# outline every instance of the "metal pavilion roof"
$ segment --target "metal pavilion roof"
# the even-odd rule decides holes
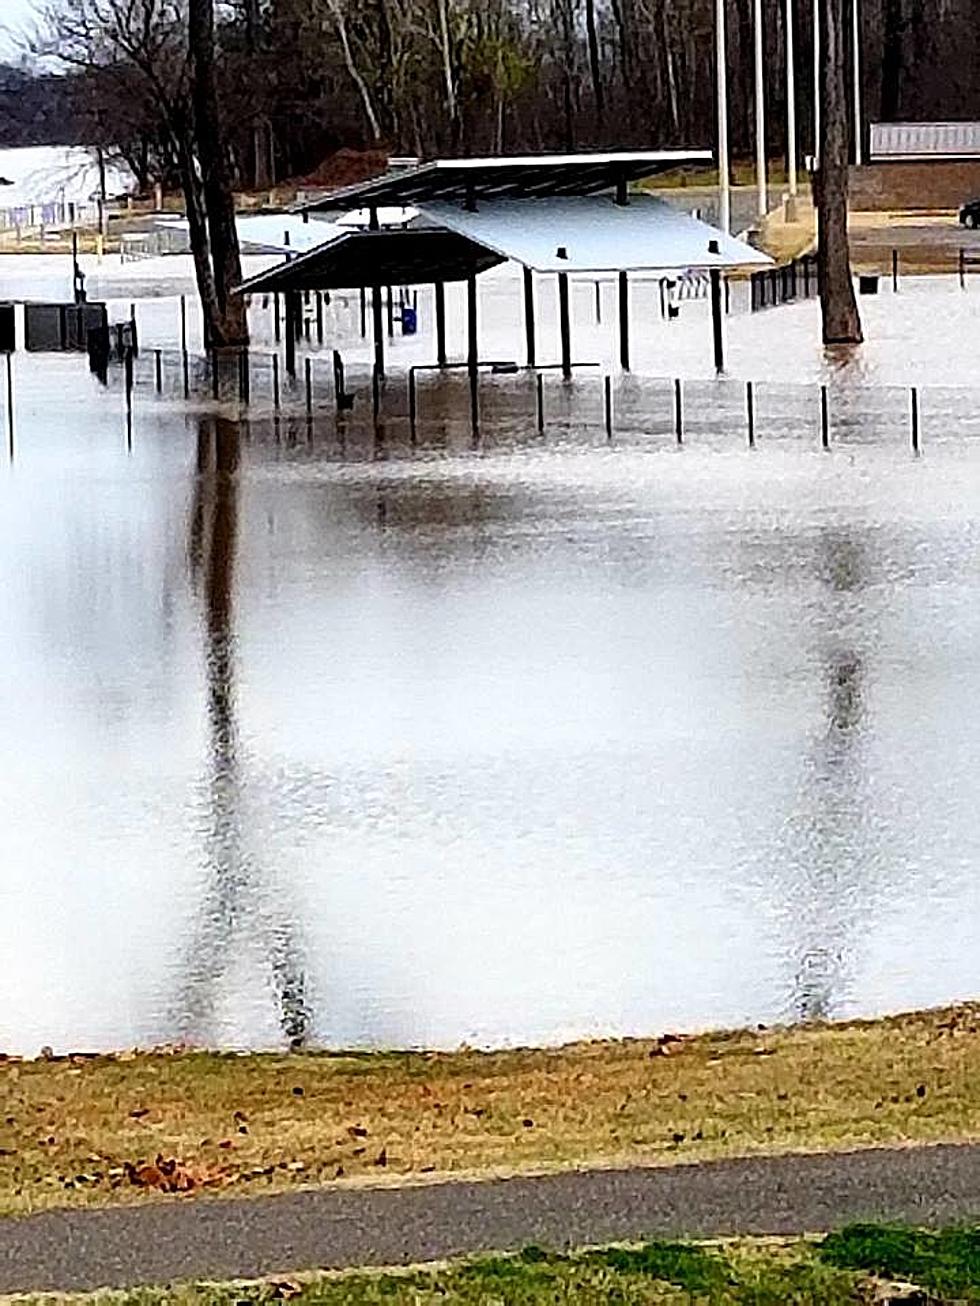
[[[681,166],[707,167],[713,159],[710,151],[678,150],[519,156],[437,160],[409,170],[338,190],[301,206],[301,212],[322,212],[381,206],[418,205],[440,201],[461,203],[483,199],[522,199],[597,194],[622,184],[638,181]]]
[[[415,228],[343,232],[312,250],[253,277],[238,288],[242,294],[399,285],[411,285],[465,280],[505,261],[503,256],[476,243],[465,236],[443,228]]]
[[[539,272],[562,273],[640,271],[768,266],[772,261],[765,253],[649,195],[632,195],[628,205],[617,205],[610,196],[558,197],[530,203],[525,200],[482,201],[474,213],[449,203],[425,203],[425,218],[505,257]]]

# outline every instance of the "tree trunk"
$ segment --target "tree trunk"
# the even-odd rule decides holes
[[[896,121],[899,117],[902,75],[904,59],[904,29],[902,0],[884,0],[882,46],[881,117],[884,122]]]
[[[594,101],[597,131],[600,137],[603,137],[605,105],[595,7],[595,0],[585,0],[585,8],[588,54]]]
[[[240,252],[235,217],[234,201],[218,107],[215,68],[214,0],[188,0],[188,30],[191,61],[196,153],[200,169],[214,283],[214,302],[204,305],[211,347],[243,345],[249,343],[245,299],[233,293],[242,280]]]
[[[848,178],[849,156],[847,91],[843,18],[844,0],[818,0],[821,6],[823,57],[821,72],[821,138],[818,182],[819,228],[818,263],[824,344],[860,343],[863,337],[851,273],[848,234]]]

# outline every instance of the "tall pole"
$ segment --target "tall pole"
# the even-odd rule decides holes
[[[757,194],[757,211],[760,218],[765,217],[768,211],[767,168],[765,129],[765,102],[763,61],[764,57],[762,8],[762,0],[754,0],[754,46],[755,102],[756,166]]]
[[[821,74],[821,53],[820,8],[821,0],[813,0],[813,117],[814,127],[813,154],[814,166],[819,165],[821,151],[820,147],[821,127],[820,96]]]
[[[796,206],[798,190],[798,175],[795,64],[795,28],[794,0],[785,0],[785,42],[787,129],[787,160],[789,187],[789,203],[787,207],[787,221],[795,221],[797,217]]]
[[[719,178],[719,225],[726,234],[731,231],[731,208],[729,162],[726,22],[725,11],[726,0],[716,0],[716,69],[717,91],[717,147]]]
[[[861,78],[861,37],[859,0],[852,0],[853,83],[853,119],[854,163],[860,166],[863,162],[863,136]]]

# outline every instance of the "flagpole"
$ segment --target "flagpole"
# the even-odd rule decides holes
[[[727,49],[725,6],[726,0],[716,0],[716,68],[717,90],[717,144],[719,179],[719,225],[724,232],[729,233],[731,229],[730,169],[728,130]]]

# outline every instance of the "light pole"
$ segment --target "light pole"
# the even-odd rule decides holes
[[[813,152],[814,165],[818,166],[820,155],[821,117],[820,109],[821,51],[821,32],[819,7],[823,0],[813,0],[813,109],[814,129]]]
[[[789,197],[786,210],[786,220],[794,223],[797,219],[798,178],[795,65],[794,0],[785,0],[785,56],[786,72],[785,76],[787,119],[787,159],[789,190]]]
[[[716,0],[715,10],[716,42],[717,118],[717,139],[719,182],[719,225],[726,234],[731,230],[731,211],[728,128],[727,52],[725,8],[726,0]]]
[[[853,82],[854,124],[854,163],[860,166],[863,162],[863,134],[861,89],[860,14],[859,0],[852,0]]]
[[[765,136],[765,97],[763,75],[764,48],[763,37],[762,0],[754,0],[755,109],[756,157],[757,190],[758,196],[757,210],[759,218],[764,218],[768,211],[766,143]]]

